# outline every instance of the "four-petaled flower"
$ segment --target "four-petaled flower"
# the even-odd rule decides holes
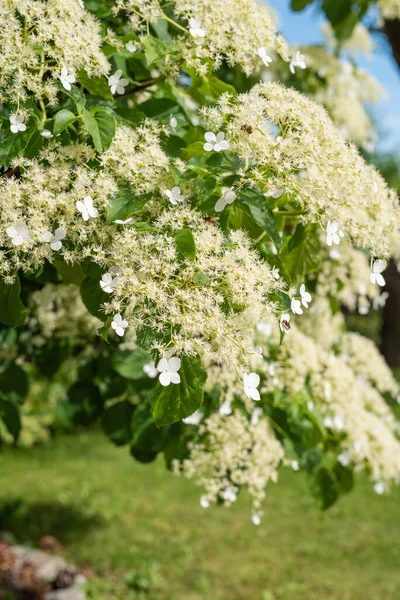
[[[292,460],[291,462],[291,466],[294,471],[298,471],[299,469],[299,462],[296,460]]]
[[[108,78],[108,84],[113,95],[118,94],[123,94],[125,90],[125,87],[129,84],[129,80],[125,78],[121,78],[122,70],[118,69],[115,73]]]
[[[157,377],[158,373],[158,371],[155,365],[154,361],[150,361],[143,366],[143,370],[146,374],[149,377],[153,379],[153,378]]]
[[[253,514],[252,514],[251,518],[252,522],[255,526],[259,526],[261,523],[261,518],[263,514],[263,511],[259,511]]]
[[[222,187],[222,195],[216,203],[215,206],[215,211],[217,212],[221,212],[226,206],[227,205],[233,203],[233,202],[236,198],[236,193],[234,192],[232,187]]]
[[[114,222],[117,224],[123,225],[128,224],[133,221],[133,218],[131,217],[128,218],[124,220],[118,219],[117,218]]]
[[[292,59],[290,63],[290,70],[294,75],[295,73],[295,68],[297,67],[303,69],[305,69],[307,65],[306,64],[304,55],[301,54],[299,50],[297,50],[295,55]]]
[[[55,230],[54,235],[49,231],[42,232],[41,237],[42,241],[49,243],[52,250],[57,251],[61,249],[62,245],[62,241],[66,235],[66,231],[60,227]]]
[[[301,301],[302,305],[306,308],[308,308],[309,302],[311,302],[312,298],[310,293],[306,291],[305,287],[305,283],[300,286],[300,291]]]
[[[372,284],[376,284],[381,287],[385,286],[385,280],[383,276],[382,277],[382,273],[386,268],[387,264],[386,260],[378,260],[374,261],[370,275],[370,281]]]
[[[206,33],[201,27],[202,23],[201,19],[195,18],[190,18],[189,21],[189,30],[190,34],[194,37],[205,37]]]
[[[111,293],[115,290],[119,283],[119,281],[117,277],[113,277],[111,273],[104,273],[100,281],[100,285],[103,291],[107,293]]]
[[[278,280],[280,277],[279,272],[279,268],[274,267],[272,270],[272,274],[275,279]]]
[[[268,55],[265,48],[263,47],[261,47],[257,49],[257,53],[266,67],[268,67],[271,62],[272,62],[272,58]]]
[[[282,332],[287,333],[289,332],[290,328],[290,314],[288,313],[283,313],[280,318],[280,328]]]
[[[61,83],[66,90],[69,91],[71,90],[71,84],[76,82],[76,78],[72,75],[68,74],[68,70],[66,67],[62,67],[61,71],[60,78]]]
[[[31,234],[28,229],[25,223],[21,222],[17,222],[15,225],[10,227],[6,229],[6,232],[11,239],[12,243],[17,246],[21,245],[25,242],[29,241],[31,238]]]
[[[172,130],[176,130],[174,129],[176,128],[178,123],[177,124],[177,120],[171,113],[170,118],[170,126]]]
[[[116,314],[113,319],[112,323],[111,324],[112,329],[116,332],[117,335],[121,337],[124,336],[125,330],[128,326],[129,324],[127,320],[122,319],[121,315],[120,314]]]
[[[256,401],[260,400],[260,396],[259,392],[257,388],[260,382],[260,376],[256,373],[253,372],[249,374],[244,373],[243,377],[244,387],[244,391],[247,397],[251,399]]]
[[[125,44],[126,51],[127,50],[131,53],[137,52],[136,51],[138,46],[131,40]]]
[[[180,376],[178,372],[180,368],[181,364],[181,360],[177,357],[173,357],[169,359],[162,358],[157,365],[157,369],[160,373],[159,378],[161,385],[166,386],[170,385],[170,383],[179,384],[180,382]]]
[[[40,132],[40,135],[45,138],[52,138],[53,136],[50,130],[46,129],[44,129],[44,130]]]
[[[76,204],[77,209],[82,213],[82,217],[84,221],[88,221],[90,217],[94,218],[98,216],[98,211],[93,205],[93,201],[90,196],[86,196],[82,201],[77,201]]]
[[[204,137],[205,137],[206,142],[203,146],[204,150],[209,151],[214,151],[218,152],[229,149],[229,141],[225,140],[225,136],[224,132],[218,132],[216,136],[213,132],[206,132]]]
[[[385,485],[383,481],[379,481],[375,483],[374,488],[375,493],[379,494],[377,495],[382,495],[385,491]]]
[[[291,308],[294,314],[298,314],[299,315],[303,314],[303,311],[301,307],[301,303],[300,300],[293,298],[291,301]]]
[[[25,131],[26,130],[26,126],[24,123],[24,117],[21,115],[15,116],[17,115],[11,115],[9,119],[10,121],[10,129],[12,133],[17,133],[21,131]]]
[[[328,221],[326,231],[326,242],[328,246],[332,246],[332,243],[339,245],[340,243],[340,238],[344,236],[344,234],[340,228],[340,222],[336,220],[332,221]]]
[[[165,193],[172,205],[177,205],[179,201],[180,202],[184,201],[185,199],[183,195],[182,196],[180,188],[179,186],[175,186],[170,190],[166,190]]]

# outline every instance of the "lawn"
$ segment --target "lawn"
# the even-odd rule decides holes
[[[166,471],[161,460],[153,464],[143,465],[134,462],[125,448],[115,448],[99,432],[84,432],[70,436],[60,436],[47,445],[28,450],[4,451],[0,456],[0,530],[10,530],[19,540],[35,543],[42,535],[52,534],[62,542],[66,557],[76,563],[90,566],[105,579],[121,578],[124,573],[133,571],[153,583],[147,598],[168,600],[399,600],[400,593],[400,490],[382,498],[374,494],[369,483],[361,477],[354,492],[326,513],[319,512],[309,494],[305,477],[300,473],[282,472],[281,483],[270,486],[261,527],[252,526],[248,499],[243,495],[231,509],[216,507],[205,510],[199,506],[199,489],[191,482],[176,478]],[[131,591],[118,596],[117,589],[92,596],[101,599],[138,597]]]

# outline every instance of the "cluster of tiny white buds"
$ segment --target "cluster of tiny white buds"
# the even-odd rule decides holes
[[[385,280],[383,276],[382,277],[382,272],[386,269],[387,265],[386,260],[379,259],[374,261],[372,267],[370,275],[370,281],[372,284],[376,284],[381,287],[385,286]]]
[[[226,501],[230,503],[236,502],[237,498],[237,494],[239,490],[240,489],[236,486],[229,486],[223,491],[222,496],[222,498]]]
[[[26,126],[24,123],[24,117],[21,115],[15,116],[17,115],[11,115],[9,119],[10,121],[10,129],[12,133],[16,133],[25,131],[26,130]]]
[[[61,71],[60,78],[61,83],[66,90],[69,91],[71,90],[71,84],[75,83],[76,80],[74,76],[69,74],[67,69],[66,67],[62,67]]]
[[[90,196],[86,196],[82,201],[77,201],[76,206],[79,212],[81,212],[84,221],[88,221],[90,217],[94,218],[98,216],[98,210],[94,207],[92,198]]]
[[[49,231],[42,232],[41,237],[42,241],[50,244],[50,248],[54,251],[59,251],[62,247],[62,240],[66,237],[66,230],[60,227],[55,230],[54,234]]]
[[[171,383],[178,384],[180,383],[180,376],[178,372],[180,368],[181,364],[180,358],[176,357],[171,357],[170,359],[162,358],[157,365],[157,369],[160,374],[159,379],[161,385],[166,386],[170,385]]]
[[[253,372],[249,374],[244,373],[243,378],[244,391],[247,397],[253,400],[258,401],[260,400],[260,395],[258,389],[257,389],[260,383],[260,376],[256,373]]]
[[[215,206],[215,210],[216,212],[220,212],[224,210],[227,205],[233,203],[236,198],[236,193],[234,192],[232,187],[222,187],[222,195],[216,203]]]
[[[304,55],[302,55],[297,49],[296,53],[292,59],[289,67],[292,74],[295,74],[295,68],[298,67],[296,68],[306,69],[306,64]]]
[[[169,200],[172,205],[176,205],[180,202],[184,202],[185,198],[181,193],[181,190],[179,186],[175,186],[170,190],[166,190],[165,193]]]
[[[125,87],[129,85],[129,80],[125,78],[121,78],[122,74],[122,70],[118,69],[115,73],[108,77],[108,83],[110,90],[113,95],[118,94],[120,95],[125,93]]]
[[[131,40],[125,44],[125,49],[131,53],[133,53],[137,51],[138,45],[134,42]]]
[[[24,222],[19,222],[14,225],[6,229],[7,234],[11,239],[13,245],[18,246],[22,245],[25,242],[29,241],[31,238],[31,234],[28,229]]]
[[[112,273],[104,273],[100,281],[100,286],[105,293],[113,293],[119,283],[119,281],[117,277],[113,277]]]
[[[121,337],[124,336],[126,328],[127,328],[129,324],[127,320],[124,320],[120,314],[116,314],[113,319],[111,326],[117,335]]]
[[[257,53],[266,67],[268,67],[271,62],[272,62],[272,58],[268,55],[265,48],[263,47],[257,49]]]
[[[201,19],[195,18],[190,18],[189,21],[189,30],[190,34],[194,37],[198,37],[202,38],[205,37],[206,33],[201,27],[202,23]]]
[[[216,135],[212,132],[206,132],[204,137],[205,137],[206,142],[203,146],[204,150],[208,152],[210,151],[221,152],[219,151],[229,150],[229,141],[225,140],[225,136],[224,132],[218,132]]]
[[[332,221],[328,221],[326,231],[326,242],[328,246],[332,246],[333,243],[339,246],[340,242],[340,238],[344,236],[344,234],[341,230],[339,221],[336,220]]]

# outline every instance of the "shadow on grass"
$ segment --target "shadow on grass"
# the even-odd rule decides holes
[[[51,535],[58,539],[61,543],[76,542],[83,538],[90,529],[101,526],[103,522],[102,516],[95,514],[86,514],[74,506],[56,502],[27,502],[20,498],[14,498],[0,503],[0,532],[6,532],[15,537],[17,541],[30,544],[36,544],[42,536]]]

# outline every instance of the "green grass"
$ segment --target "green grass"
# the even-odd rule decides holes
[[[0,530],[9,529],[19,538],[35,543],[43,534],[53,534],[63,543],[67,557],[76,563],[90,565],[102,576],[114,572],[120,577],[129,570],[153,579],[153,586],[146,598],[169,600],[398,600],[400,596],[400,490],[383,498],[375,495],[366,479],[359,480],[354,492],[327,513],[320,513],[309,496],[305,478],[301,473],[282,472],[280,483],[269,488],[262,525],[258,529],[251,524],[248,498],[244,494],[231,509],[215,507],[205,510],[199,507],[199,489],[190,482],[176,478],[166,471],[162,461],[149,465],[134,463],[125,447],[117,450],[98,432],[86,432],[71,436],[60,437],[50,444],[27,451],[6,451],[0,455]],[[108,583],[108,591],[92,597],[99,598],[135,598],[127,592],[120,594]]]

